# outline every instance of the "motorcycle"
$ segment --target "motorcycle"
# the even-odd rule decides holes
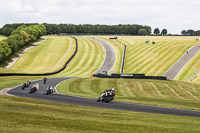
[[[25,83],[25,87],[29,87],[29,86],[31,83],[31,81],[29,80]]]
[[[33,93],[37,91],[39,88],[39,84],[38,83],[34,85],[33,85],[29,92],[29,93]]]
[[[43,83],[46,84],[47,78],[45,78],[47,77],[43,78]]]
[[[24,90],[26,87],[26,83],[23,84],[21,89]]]
[[[55,90],[55,88],[51,86],[52,87],[48,87],[44,93],[44,95],[48,95],[54,92]]]
[[[114,100],[115,92],[113,91],[109,91],[111,92],[104,91],[101,96],[97,99],[97,103],[98,102],[102,101],[107,103],[113,100]]]
[[[24,90],[25,88],[30,86],[31,82],[29,79],[27,82],[23,84],[21,89]]]

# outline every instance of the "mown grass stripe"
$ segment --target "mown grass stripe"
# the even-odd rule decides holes
[[[153,53],[157,52],[155,51],[159,49],[161,51],[167,49],[165,48],[169,46],[165,45],[164,47],[162,46],[163,47],[160,46],[156,48],[151,47],[151,48],[147,50],[149,51],[144,51],[144,54],[140,54],[145,56],[143,56],[139,59],[138,60],[136,59],[137,60],[135,65],[137,66],[135,69],[135,71],[139,72],[140,71],[148,64],[151,62],[152,62],[156,59],[158,58],[155,56],[158,56]],[[149,57],[148,60],[145,58]],[[146,54],[147,53],[149,54]]]
[[[172,87],[166,84],[163,85],[171,92],[171,94],[180,99],[185,99],[179,95],[175,90],[176,89],[170,88]]]
[[[184,82],[176,81],[160,81],[158,82],[154,80],[131,79],[123,79],[89,78],[84,78],[81,79],[81,83],[78,79],[77,82],[74,80],[70,79],[61,83],[58,87],[58,90],[65,90],[64,94],[69,94],[76,95],[93,98],[95,99],[99,97],[103,91],[108,89],[115,88],[116,92],[116,96],[115,100],[120,101],[127,102],[144,104],[160,106],[177,108],[186,109],[195,109],[200,110],[200,105],[199,107],[200,101],[200,85],[198,84]],[[82,87],[79,89],[75,89],[77,90],[73,92],[68,89],[68,85],[66,84],[72,84],[73,83],[75,88],[75,86]],[[81,91],[81,90],[85,91],[83,95]]]

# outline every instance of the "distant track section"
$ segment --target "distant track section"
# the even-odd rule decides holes
[[[73,38],[75,39],[76,43],[76,48],[73,54],[66,62],[62,68],[54,72],[45,73],[37,74],[33,74],[29,73],[31,74],[23,73],[0,73],[0,76],[42,76],[53,75],[59,73],[65,69],[69,63],[74,57],[76,54],[78,50],[78,43],[76,38],[74,36]]]
[[[163,76],[167,77],[169,79],[173,80],[177,75],[183,68],[192,58],[200,49],[200,45],[197,45],[192,47],[176,62]]]
[[[95,72],[96,73],[103,73],[103,71],[105,71],[109,72],[111,70],[115,63],[116,58],[116,54],[114,49],[110,44],[105,41],[98,38],[90,37],[88,38],[93,39],[100,43],[104,48],[106,52],[106,54],[104,62],[100,69]]]

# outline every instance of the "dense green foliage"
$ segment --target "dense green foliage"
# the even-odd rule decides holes
[[[136,24],[132,25],[129,24],[125,25],[120,24],[118,25],[96,25],[86,24],[82,25],[66,24],[50,24],[44,23],[45,26],[47,30],[47,34],[54,34],[67,33],[74,34],[78,33],[85,34],[122,34],[135,35],[139,35],[139,30],[141,29],[145,29],[146,31],[145,35],[147,34],[148,36],[151,32],[151,27],[147,26],[137,25]],[[11,34],[15,28],[16,29],[22,25],[34,25],[32,24],[25,24],[21,23],[23,24],[7,24],[0,30],[0,34],[7,36]]]
[[[189,30],[185,31],[187,30],[182,30],[181,33],[182,35],[193,36],[199,36],[200,34],[200,30],[195,31],[190,29]]]
[[[161,33],[161,35],[167,35],[167,29],[163,29]]]
[[[33,42],[40,38],[41,36],[46,34],[46,27],[43,25],[32,25],[28,26],[24,25],[20,25],[16,30],[9,30],[13,32],[4,35],[11,35],[6,39],[1,41],[0,44],[0,65],[3,65],[8,58],[12,55],[13,55],[22,48],[26,45],[27,45],[31,42]],[[4,26],[2,30],[1,28],[1,32],[5,30],[6,29]],[[7,28],[9,28],[8,26]]]
[[[159,35],[160,31],[159,28],[155,28],[154,30],[154,34],[157,35]]]

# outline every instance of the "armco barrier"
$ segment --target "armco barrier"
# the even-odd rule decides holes
[[[124,48],[123,52],[122,61],[120,73],[123,73],[124,71],[125,58],[126,50],[126,45],[124,43]]]
[[[44,73],[38,74],[34,74],[20,73],[0,73],[0,76],[44,76],[53,75],[59,73],[65,69],[70,61],[71,61],[76,54],[78,50],[78,43],[76,38],[74,36],[73,38],[75,39],[76,43],[76,48],[73,54],[67,61],[62,68],[54,72]]]
[[[109,78],[121,78],[136,79],[148,79],[163,80],[167,80],[167,77],[161,76],[145,76],[145,74],[113,74],[109,75],[98,73],[97,74],[93,74],[93,77]]]

